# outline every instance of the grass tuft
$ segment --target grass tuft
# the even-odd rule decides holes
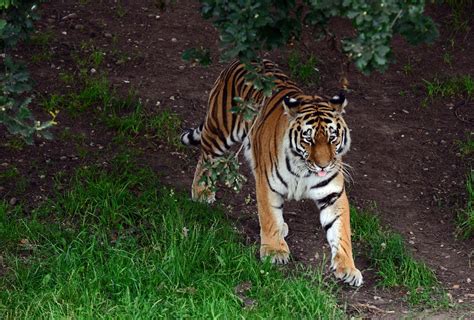
[[[302,82],[306,85],[310,85],[318,83],[320,79],[318,75],[319,71],[317,68],[317,61],[316,57],[312,54],[307,58],[302,57],[301,53],[295,50],[290,53],[288,57],[288,64],[290,71],[292,77]]]
[[[378,218],[374,215],[366,212],[361,212],[354,208],[351,208],[351,224],[353,232],[353,239],[364,243],[368,248],[368,255],[371,262],[376,269],[380,278],[379,285],[386,287],[404,287],[407,291],[407,300],[410,304],[415,305],[424,304],[432,307],[443,306],[447,305],[447,299],[440,286],[433,271],[425,264],[414,259],[409,253],[404,244],[403,238],[398,234],[383,229]]]
[[[151,117],[147,124],[149,130],[154,133],[159,140],[164,141],[170,144],[176,148],[180,150],[183,146],[181,142],[179,133],[181,125],[181,119],[178,114],[168,110],[165,110]]]
[[[459,75],[457,76],[449,77],[442,79],[436,77],[431,81],[423,80],[427,96],[423,103],[425,106],[428,102],[428,99],[432,100],[439,97],[444,98],[448,97],[451,98],[457,97],[464,96],[468,98],[472,97],[474,93],[474,79],[469,75]]]
[[[465,209],[461,209],[457,217],[457,225],[458,223],[457,233],[460,238],[466,239],[470,238],[474,236],[474,170],[471,168],[467,177],[466,182],[467,201]]]
[[[465,141],[457,141],[461,154],[463,157],[467,157],[473,154],[474,152],[474,141],[473,136],[474,138],[474,132],[471,132],[471,134],[467,136]]]
[[[30,214],[23,214],[0,202],[0,248],[6,272],[0,279],[0,318],[148,318],[308,318],[329,319],[342,318],[343,314],[335,300],[332,287],[323,284],[322,273],[300,269],[294,277],[286,276],[268,262],[260,263],[255,257],[255,248],[243,245],[220,211],[192,201],[170,189],[162,188],[149,168],[140,167],[129,155],[121,154],[105,167],[85,167],[78,170],[67,192],[58,192],[54,198]]]

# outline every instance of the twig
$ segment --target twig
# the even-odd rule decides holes
[[[392,22],[390,26],[390,30],[391,29],[393,28],[395,23],[399,18],[401,15],[403,11],[402,8],[398,13],[397,15]]]
[[[254,119],[254,120],[247,134],[247,137],[250,137],[252,130],[256,123],[256,115]],[[244,143],[242,143],[237,152],[236,152],[234,157],[237,159],[238,159],[238,156],[242,150],[244,146]],[[260,109],[264,106],[266,99],[265,95],[260,105]]]

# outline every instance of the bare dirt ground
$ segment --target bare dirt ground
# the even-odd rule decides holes
[[[468,310],[474,305],[474,276],[471,259],[474,253],[474,240],[456,240],[454,219],[457,211],[466,201],[464,182],[470,160],[461,157],[456,141],[465,139],[474,126],[458,118],[454,113],[458,100],[439,98],[421,107],[425,94],[422,80],[442,75],[474,74],[474,35],[472,31],[454,34],[449,25],[449,10],[437,5],[428,11],[440,26],[441,37],[434,45],[410,46],[401,38],[393,40],[394,55],[398,61],[383,74],[362,75],[351,66],[348,76],[350,83],[349,104],[345,118],[352,130],[353,148],[345,160],[354,168],[348,190],[352,203],[363,208],[376,207],[375,211],[386,226],[402,234],[415,257],[427,263],[435,272],[462,312],[451,311],[441,314],[420,313],[416,316],[442,318],[459,316],[474,317]],[[49,30],[54,36],[48,47],[53,57],[48,61],[33,62],[31,58],[40,48],[24,47],[16,53],[27,62],[36,84],[37,102],[50,93],[67,91],[58,78],[61,71],[77,72],[71,53],[80,52],[81,43],[90,42],[105,52],[106,71],[115,89],[122,94],[134,88],[150,113],[168,110],[178,113],[187,128],[198,125],[205,114],[208,91],[225,63],[215,63],[207,68],[187,64],[181,60],[181,54],[187,48],[203,45],[212,49],[214,61],[218,60],[218,35],[210,23],[201,19],[197,2],[180,0],[162,10],[151,1],[142,0],[119,2],[112,1],[80,2],[64,0],[42,5],[43,18],[37,23],[37,30]],[[79,165],[107,161],[114,153],[111,142],[115,133],[101,126],[87,114],[72,118],[62,111],[59,116],[59,126],[53,130],[57,138],[67,127],[72,136],[83,136],[79,143],[73,138],[58,138],[52,141],[37,141],[37,146],[14,149],[6,141],[7,134],[0,127],[0,171],[15,165],[28,182],[26,189],[18,193],[6,182],[0,182],[0,197],[33,205],[52,195],[53,176],[59,171],[70,172]],[[356,262],[363,271],[366,283],[361,289],[342,288],[341,299],[349,311],[370,318],[399,318],[411,310],[403,301],[404,290],[385,290],[375,286],[376,276],[364,258],[362,248],[355,244]],[[285,207],[285,216],[290,228],[289,242],[294,261],[317,266],[328,252],[315,207],[311,202],[289,202]],[[143,161],[154,168],[164,183],[172,185],[181,190],[189,190],[197,157],[197,150],[177,151],[161,142],[138,137],[132,144],[144,151]],[[248,242],[258,242],[258,228],[252,177],[239,195],[225,189],[217,197],[230,208],[229,213]],[[315,43],[307,31],[303,39],[306,49],[318,56],[322,79],[318,85],[303,88],[309,93],[331,95],[337,93],[341,57],[324,41]],[[268,56],[288,72],[287,51],[281,50]],[[344,23],[336,21],[333,25],[339,35],[350,32]],[[87,158],[79,157],[78,145],[89,152]],[[472,105],[461,112],[472,118]],[[447,52],[452,58],[451,66],[442,58]],[[249,194],[251,202],[247,204],[244,200]]]

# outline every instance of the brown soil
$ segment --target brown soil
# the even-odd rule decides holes
[[[470,261],[474,248],[474,239],[464,241],[456,240],[454,218],[466,199],[464,183],[470,160],[461,156],[456,141],[463,140],[473,127],[455,114],[456,105],[462,100],[438,99],[421,108],[421,103],[425,96],[422,79],[431,79],[437,75],[474,74],[474,33],[470,32],[452,33],[448,9],[438,6],[429,11],[440,27],[441,37],[434,45],[413,47],[397,37],[393,42],[394,54],[398,61],[383,74],[363,75],[351,67],[348,74],[351,90],[346,118],[352,130],[353,146],[345,161],[354,167],[349,192],[352,203],[364,208],[376,206],[375,211],[387,227],[401,233],[415,256],[433,268],[442,284],[453,297],[453,301],[464,310],[474,305],[474,276]],[[66,0],[42,6],[43,18],[36,26],[39,31],[49,30],[55,37],[48,46],[53,58],[49,61],[33,62],[32,56],[46,49],[38,47],[24,47],[16,53],[26,61],[36,83],[37,103],[50,93],[68,91],[58,78],[62,71],[77,72],[71,53],[80,52],[81,43],[89,41],[105,52],[106,71],[114,87],[123,94],[133,87],[152,114],[167,109],[178,113],[184,121],[185,127],[196,126],[205,115],[208,92],[224,64],[215,63],[209,68],[188,65],[179,58],[184,49],[201,45],[210,47],[217,62],[218,35],[212,26],[200,17],[197,2],[180,0],[162,10],[156,7],[153,1],[128,1],[121,6],[111,1],[79,2]],[[34,147],[12,148],[4,129],[0,127],[0,171],[14,165],[28,182],[26,190],[14,188],[15,181],[0,181],[0,197],[9,201],[13,198],[32,206],[52,195],[53,176],[61,170],[66,176],[80,165],[107,162],[115,152],[112,142],[115,133],[98,124],[92,113],[72,117],[63,111],[59,116],[59,126],[53,129],[56,139],[52,141],[38,141]],[[387,317],[398,318],[409,311],[402,290],[384,290],[375,286],[376,273],[363,258],[362,248],[355,244],[356,262],[363,271],[366,283],[358,291],[344,286],[341,296],[349,311],[370,318]],[[295,261],[317,266],[329,254],[319,222],[316,208],[308,201],[288,203],[285,207],[285,216],[290,228],[289,243]],[[131,143],[144,151],[143,161],[154,168],[164,182],[182,190],[189,190],[198,151],[191,149],[179,152],[159,141],[139,136]],[[224,190],[217,197],[230,208],[229,213],[249,243],[259,241],[253,182],[251,178],[240,195]],[[314,43],[308,33],[304,38],[305,49],[315,53],[320,61],[322,80],[319,85],[304,88],[310,93],[336,94],[340,72],[340,55],[325,42]],[[281,50],[268,56],[287,71],[286,51]],[[421,313],[416,316],[445,318],[470,313],[451,311],[444,314]],[[349,30],[342,21],[334,21],[334,30]],[[472,119],[472,105],[458,110]],[[443,61],[445,52],[453,58],[451,66]],[[246,205],[244,200],[249,194],[252,201]],[[69,135],[61,134],[68,127]]]

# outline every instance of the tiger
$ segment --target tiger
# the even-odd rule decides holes
[[[276,64],[268,60],[262,60],[259,71],[266,77],[271,77],[274,86],[271,96],[265,96],[262,89],[257,89],[245,78],[249,71],[244,64],[236,60],[220,73],[209,94],[207,116],[198,128],[185,129],[181,136],[181,142],[186,145],[200,146],[200,155],[195,172],[191,193],[194,200],[214,202],[216,192],[203,182],[203,176],[210,173],[206,171],[205,162],[212,162],[226,154],[233,145],[243,144],[244,154],[250,165],[255,179],[257,206],[260,230],[260,259],[270,258],[272,263],[285,264],[289,261],[290,251],[286,241],[289,229],[283,218],[283,205],[285,200],[313,199],[319,211],[320,222],[325,231],[331,252],[331,268],[336,278],[353,286],[360,286],[363,282],[362,274],[355,266],[352,252],[349,204],[345,189],[345,166],[341,157],[348,152],[351,142],[349,129],[342,116],[348,102],[343,91],[332,98],[306,94],[280,70]],[[250,120],[232,110],[236,97],[248,101],[254,101],[257,108],[256,116]]]

